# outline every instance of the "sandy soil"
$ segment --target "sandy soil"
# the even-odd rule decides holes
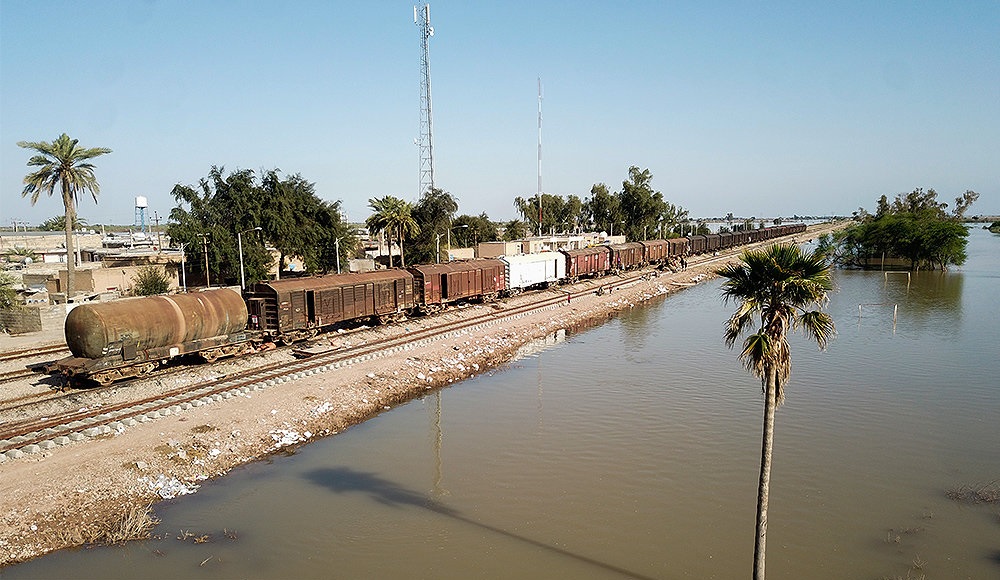
[[[0,493],[4,506],[0,527],[0,567],[66,547],[136,535],[130,528],[145,521],[149,506],[162,499],[193,492],[202,480],[224,475],[236,466],[260,459],[284,447],[332,435],[403,402],[509,362],[523,344],[563,328],[605,317],[710,278],[721,262],[706,264],[705,258],[692,260],[686,272],[666,273],[599,297],[594,291],[600,282],[584,282],[572,290],[592,290],[559,307],[485,329],[468,332],[421,347],[253,392],[221,402],[192,409],[95,438],[0,463]],[[135,386],[145,394],[185,381],[194,381],[254,364],[247,361],[229,361]],[[419,319],[396,325],[327,338],[334,344],[355,344],[389,334],[405,333],[435,320]],[[451,310],[441,318],[450,319],[495,310],[498,314],[515,302],[509,300],[496,308],[486,305]],[[107,394],[108,401],[137,393]],[[832,228],[828,226],[809,232],[810,238]],[[271,353],[268,358],[291,357],[286,353]],[[52,337],[38,336],[39,342],[50,342]],[[565,293],[562,288],[547,292]]]

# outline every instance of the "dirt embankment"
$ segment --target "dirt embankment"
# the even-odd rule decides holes
[[[0,463],[0,492],[5,508],[0,524],[0,566],[28,559],[50,551],[91,542],[119,541],[142,534],[150,522],[149,506],[164,498],[195,492],[201,481],[226,474],[235,467],[259,459],[282,448],[334,434],[401,403],[508,362],[524,344],[563,328],[606,318],[617,312],[710,278],[723,261],[704,256],[692,259],[686,271],[662,274],[600,296],[596,289],[610,279],[582,283],[571,290],[582,293],[560,306],[483,329],[469,331],[416,348],[260,390],[211,405],[202,406],[85,441]],[[407,333],[441,319],[414,319],[401,324],[323,339],[338,345],[356,344],[387,335]],[[190,382],[247,367],[247,361],[231,361],[198,368],[135,388],[151,392],[167,383]],[[486,305],[451,310],[441,318],[448,320],[479,314],[495,307]],[[810,238],[835,228],[810,228]],[[518,301],[508,301],[496,306],[498,314]],[[286,353],[271,353],[271,361],[290,356]],[[564,288],[548,291],[565,294]]]

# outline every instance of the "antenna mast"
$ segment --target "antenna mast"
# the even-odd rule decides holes
[[[421,195],[434,188],[434,171],[433,146],[431,84],[429,57],[429,38],[433,36],[434,30],[430,23],[430,8],[428,3],[421,6],[414,6],[414,23],[419,27],[421,42],[420,75],[420,106],[421,110],[419,146],[420,160],[419,178]]]
[[[541,173],[542,136],[542,87],[540,77],[538,77],[538,141],[537,164],[537,188],[538,208],[539,236],[542,236],[542,196]]]

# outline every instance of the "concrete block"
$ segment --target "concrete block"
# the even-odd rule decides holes
[[[85,439],[87,437],[82,434],[83,433],[77,432],[73,432],[66,437],[72,441],[80,441]]]
[[[90,427],[82,431],[82,434],[87,437],[94,437],[101,434],[101,430],[97,427]]]
[[[59,437],[55,437],[52,441],[57,445],[65,445],[69,443],[70,443],[71,439],[69,437],[65,436],[57,436]]]
[[[24,456],[24,452],[17,449],[12,449],[14,450],[9,450],[4,453],[8,459],[18,459]]]
[[[38,443],[39,447],[44,450],[48,450],[56,447],[58,445],[54,441],[50,440],[45,440]]]

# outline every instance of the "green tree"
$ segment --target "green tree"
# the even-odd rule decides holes
[[[391,196],[385,196],[381,198],[373,198],[369,200],[369,206],[374,212],[365,222],[370,231],[384,231],[388,236],[390,257],[390,266],[392,262],[392,243],[394,239],[399,242],[401,267],[405,267],[405,255],[403,246],[404,238],[420,231],[420,227],[412,216],[412,205],[404,200]]]
[[[25,187],[22,192],[22,197],[30,196],[32,206],[36,203],[41,193],[51,196],[57,187],[60,191],[65,211],[65,227],[67,258],[67,282],[66,295],[68,300],[75,292],[75,254],[73,244],[73,232],[77,206],[81,192],[90,192],[96,204],[100,188],[94,172],[95,167],[89,160],[111,152],[109,148],[85,148],[78,146],[78,141],[64,133],[52,142],[17,142],[18,147],[34,150],[37,154],[30,158],[26,165],[39,168],[24,178]]]
[[[163,268],[156,265],[150,264],[139,268],[133,280],[133,294],[137,296],[147,296],[167,293],[169,290],[169,280]]]
[[[618,198],[610,192],[606,184],[598,183],[591,188],[591,196],[584,204],[583,213],[588,225],[597,230],[613,233],[615,224],[619,224],[618,230],[621,231],[622,217]]]
[[[753,579],[760,580],[764,578],[768,499],[772,458],[775,411],[784,401],[784,388],[791,373],[791,355],[787,335],[790,330],[801,329],[823,349],[835,334],[833,318],[821,310],[805,310],[813,305],[822,306],[828,299],[828,292],[832,290],[830,266],[821,252],[805,253],[796,245],[776,244],[766,248],[744,251],[738,263],[730,263],[715,272],[723,278],[722,293],[727,305],[730,300],[738,302],[738,308],[726,323],[724,335],[726,345],[732,348],[739,337],[759,325],[755,332],[746,337],[739,358],[749,372],[761,379],[764,397],[764,410],[760,474],[758,492],[756,534]]]
[[[7,272],[0,271],[0,310],[14,310],[18,305],[16,298],[17,294],[15,286],[19,281],[17,277]]]
[[[649,235],[656,232],[658,228],[659,216],[665,212],[665,202],[661,193],[653,190],[651,185],[652,173],[647,169],[640,170],[637,166],[631,166],[628,170],[629,175],[627,180],[623,181],[619,204],[622,212],[625,217],[625,223],[622,231],[631,240],[641,240],[648,239]]]
[[[65,215],[51,217],[38,226],[38,229],[42,231],[65,231],[66,219]],[[76,218],[74,228],[86,226],[88,225],[87,221],[82,218]]]
[[[484,212],[478,216],[464,215],[459,216],[455,219],[452,234],[453,245],[459,245],[463,247],[475,247],[479,242],[494,241],[499,239],[498,229],[495,223],[489,219],[487,214]],[[464,225],[469,227],[460,227]]]
[[[411,260],[421,263],[432,263],[436,261],[435,252],[439,246],[438,235],[446,235],[448,228],[452,227],[453,217],[458,209],[458,202],[451,194],[439,188],[432,188],[423,194],[412,210],[412,216],[421,229],[414,237],[410,245],[410,252]]]
[[[524,221],[515,219],[504,223],[503,228],[504,232],[503,237],[503,241],[510,241],[522,239],[528,235],[528,231],[527,226]]]
[[[979,193],[968,191],[956,198],[956,206],[950,215],[946,210],[948,204],[939,202],[935,190],[918,188],[906,194],[899,194],[890,205],[885,194],[878,199],[875,216],[860,208],[855,214],[855,223],[836,234],[830,253],[838,264],[850,266],[869,267],[874,263],[882,264],[882,257],[909,259],[911,269],[930,267],[944,269],[950,264],[961,265],[966,259],[967,230],[961,222],[967,209],[978,199]]]

